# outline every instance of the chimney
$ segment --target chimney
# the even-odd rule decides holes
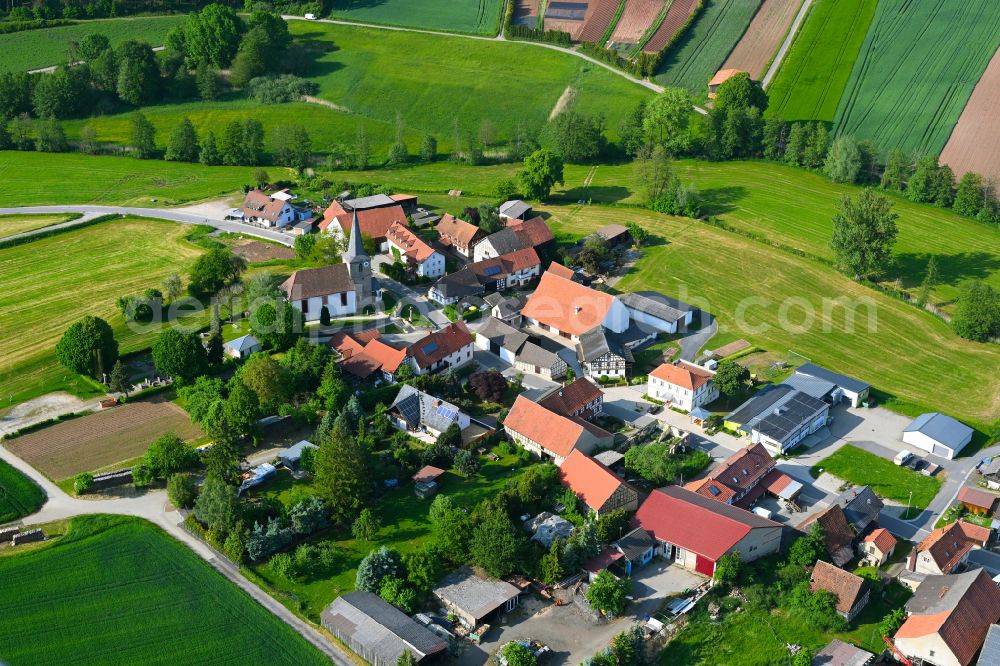
[[[582,307],[580,306],[575,306],[575,310],[576,314],[578,314],[582,311]]]

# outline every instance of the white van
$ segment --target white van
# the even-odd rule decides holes
[[[894,464],[901,466],[906,464],[914,455],[911,451],[907,450],[903,450],[896,454],[893,460]]]
[[[311,13],[307,13],[303,15],[306,20],[316,20],[317,18],[315,14]]]

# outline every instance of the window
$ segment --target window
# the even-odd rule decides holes
[[[342,292],[340,295],[341,306],[347,306],[348,300],[348,295],[346,292]]]

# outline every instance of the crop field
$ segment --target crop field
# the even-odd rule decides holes
[[[6,448],[54,480],[66,479],[84,471],[91,471],[136,458],[144,454],[149,444],[164,433],[172,432],[183,439],[191,439],[202,434],[182,409],[166,399],[153,399],[129,402],[123,405],[59,423],[5,442]]]
[[[767,115],[791,121],[809,120],[832,121],[874,14],[877,0],[815,0],[780,68],[768,89],[770,101]]]
[[[0,381],[5,399],[12,393],[22,400],[41,394],[33,391],[60,388],[54,378],[68,375],[55,360],[54,348],[66,327],[85,314],[101,316],[113,326],[122,354],[147,347],[160,329],[157,325],[126,326],[115,305],[118,296],[139,293],[147,287],[158,287],[164,276],[176,271],[183,275],[202,249],[184,240],[192,227],[166,221],[126,218],[89,226],[0,250],[0,279],[5,286],[0,295]],[[205,313],[182,321],[192,323],[207,321]],[[46,380],[39,383],[39,373]]]
[[[166,663],[316,665],[330,662],[283,621],[272,615],[186,547],[147,521],[128,517],[99,515],[76,518],[71,522],[68,533],[49,544],[26,552],[0,557],[0,652],[7,664],[162,664]]]
[[[0,215],[0,239],[11,236],[61,223],[74,219],[79,216],[70,214],[62,215]]]
[[[663,8],[665,0],[627,0],[624,10],[611,37],[613,42],[633,44],[637,43]]]
[[[897,147],[907,153],[940,154],[973,90],[1000,44],[1000,13],[994,0],[967,0],[963,2],[936,0],[914,3],[904,0],[881,0],[835,117],[836,132],[871,140],[884,151]]]
[[[0,179],[9,184],[16,183],[18,187],[9,189],[4,204],[8,206],[51,205],[89,203],[115,205],[129,204],[146,207],[163,207],[237,192],[241,185],[252,181],[253,167],[205,167],[201,165],[105,156],[7,151],[0,151]],[[268,171],[275,179],[284,176],[286,171],[278,167],[268,167]]]
[[[658,52],[664,49],[677,32],[682,28],[698,5],[698,0],[673,0],[662,22],[643,49],[648,52]]]
[[[46,498],[41,489],[16,469],[4,461],[0,459],[0,524],[12,521],[35,512],[40,508]]]
[[[330,17],[344,20],[457,32],[495,35],[498,31],[502,4],[501,0],[400,0],[382,0],[375,2],[368,0],[339,0],[330,12]]]
[[[760,80],[787,33],[802,4],[801,0],[764,0],[743,36],[723,65],[722,69],[738,69],[747,71],[754,80]]]
[[[761,3],[761,0],[705,0],[705,6],[685,33],[670,49],[655,79],[659,83],[666,86],[684,87],[696,97],[704,96],[707,92],[707,83],[720,68],[732,50],[742,37]]]
[[[84,21],[74,25],[25,31],[0,35],[0,71],[25,71],[60,64],[69,60],[68,47],[71,41],[80,42],[85,36],[96,33],[106,35],[114,46],[128,40],[144,41],[154,46],[162,45],[166,34],[171,28],[182,23],[185,19],[184,14],[158,17],[133,17]]]
[[[601,42],[602,38],[609,29],[621,5],[626,0],[592,0],[589,15],[586,19],[577,37],[580,41]]]
[[[301,39],[315,41],[320,47],[337,46],[316,60],[313,79],[320,85],[318,96],[362,116],[394,125],[398,111],[407,130],[436,135],[441,153],[449,151],[454,141],[456,121],[461,133],[478,132],[483,121],[493,124],[498,144],[511,139],[518,125],[533,133],[542,127],[567,85],[576,89],[572,108],[588,113],[603,112],[612,140],[622,119],[640,100],[649,98],[653,93],[609,71],[575,57],[535,45],[516,42],[494,42],[294,21],[290,29]],[[498,90],[517,90],[517,94],[497,94]],[[354,134],[341,138],[353,145]],[[288,114],[287,123],[295,122],[294,114]],[[372,71],[380,72],[378,77],[369,76]],[[414,153],[418,145],[409,146]]]
[[[941,162],[949,165],[958,177],[971,170],[1000,182],[1000,129],[996,122],[996,111],[1000,106],[1000,50],[998,50],[971,95],[941,155]]]

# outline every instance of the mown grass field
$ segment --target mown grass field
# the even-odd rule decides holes
[[[892,461],[868,452],[852,445],[846,445],[812,467],[811,473],[815,479],[822,472],[827,472],[839,478],[857,485],[868,485],[880,497],[904,504],[909,500],[912,491],[912,508],[920,510],[926,508],[936,495],[942,483],[939,477],[928,477],[905,467],[895,465]]]
[[[4,206],[52,205],[85,203],[133,205],[145,207],[162,207],[229,194],[240,189],[242,184],[252,182],[253,167],[205,167],[201,165],[105,156],[89,156],[78,154],[54,154],[31,152],[0,151],[0,178],[10,185]],[[266,167],[272,178],[279,179],[291,173],[279,167]]]
[[[168,31],[185,20],[184,14],[158,17],[133,17],[84,21],[74,25],[26,31],[0,35],[0,71],[26,71],[60,64],[69,61],[68,46],[71,41],[79,42],[89,34],[105,34],[114,46],[128,40],[144,41],[154,46],[162,45]]]
[[[0,215],[0,239],[10,236],[38,229],[68,221],[77,217],[77,215],[68,214],[64,215]]]
[[[128,517],[87,516],[74,519],[66,535],[46,546],[0,558],[0,652],[9,665],[46,663],[109,664],[215,663],[220,664],[329,664],[328,660],[289,627],[267,611],[185,547],[148,522]]]
[[[330,13],[330,17],[345,20],[422,28],[447,31],[495,35],[499,29],[500,11],[503,4],[501,0],[416,0],[383,0],[379,3],[368,0],[344,0],[336,3]]]
[[[766,115],[782,118],[788,121],[809,120],[832,121],[875,12],[877,0],[815,0],[778,72],[768,89],[770,103]]]
[[[570,55],[526,43],[488,41],[293,21],[289,27],[296,37],[321,48],[335,47],[317,58],[311,78],[320,85],[318,96],[360,115],[394,125],[399,112],[407,129],[422,134],[435,134],[442,152],[451,149],[456,118],[461,132],[478,133],[482,120],[494,125],[497,142],[509,140],[519,124],[532,133],[540,129],[568,85],[576,90],[571,107],[584,113],[605,115],[609,135],[613,139],[622,118],[642,99],[648,99],[653,93],[601,67]],[[353,135],[343,139],[353,144]],[[418,145],[409,146],[414,153]]]
[[[166,221],[126,218],[101,223],[0,250],[0,278],[5,286],[0,295],[0,383],[5,401],[17,402],[60,388],[72,391],[77,384],[60,385],[59,377],[79,381],[57,364],[53,349],[66,328],[85,314],[101,316],[113,326],[122,353],[139,350],[149,345],[159,330],[158,326],[147,324],[130,331],[114,304],[119,296],[139,293],[149,287],[159,287],[162,278],[174,271],[184,274],[202,249],[184,240],[191,227]],[[183,320],[190,322],[208,321],[203,312],[199,317]]]
[[[884,151],[894,148],[917,154],[940,153],[972,92],[1000,43],[1000,13],[994,0],[967,0],[963,2],[936,0],[914,3],[904,0],[881,0],[835,117],[836,133],[870,139]]]
[[[666,86],[677,86],[686,88],[696,97],[706,96],[708,82],[719,69],[743,35],[760,5],[762,0],[705,0],[705,5],[693,23],[676,43],[670,48],[659,71],[654,78],[659,83]]]
[[[46,498],[41,489],[16,469],[4,461],[0,460],[0,524],[18,519],[35,512],[40,508]]]

